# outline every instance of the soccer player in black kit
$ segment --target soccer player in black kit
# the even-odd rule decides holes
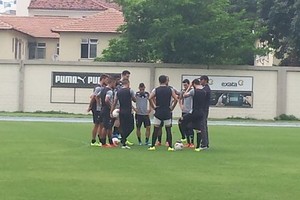
[[[118,100],[120,105],[119,116],[120,122],[121,140],[122,148],[125,149],[130,149],[130,147],[126,145],[127,138],[134,129],[134,118],[132,110],[132,101],[136,101],[135,95],[134,91],[128,86],[130,85],[129,80],[126,79],[122,80],[122,88],[118,90],[114,103],[111,109],[111,114],[116,107]]]
[[[188,113],[182,117],[181,117],[179,121],[180,125],[181,126],[183,131],[187,132],[189,128],[193,128],[193,129],[197,130],[197,144],[195,150],[195,151],[199,151],[201,150],[200,145],[205,133],[205,117],[206,97],[206,93],[202,86],[201,87],[200,81],[199,79],[195,79],[189,86],[185,93],[184,92],[183,97],[192,97],[193,104],[192,106],[192,110]],[[195,89],[190,89],[193,87]]]
[[[103,128],[101,136],[101,139],[102,147],[114,147],[114,145],[112,141],[112,128],[114,123],[114,119],[110,117],[110,111],[113,104],[114,96],[114,91],[113,91],[116,85],[116,80],[111,77],[109,77],[108,81],[108,85],[101,91],[100,96],[102,107],[101,111],[101,115],[103,118]],[[106,137],[108,137],[109,143],[110,144],[106,144]]]
[[[90,98],[91,98],[89,106],[87,110],[87,112],[93,111],[92,112],[93,116],[93,120],[94,126],[92,132],[92,137],[91,146],[101,146],[101,139],[102,125],[102,118],[100,113],[101,111],[101,103],[99,98],[98,95],[103,89],[107,84],[108,79],[108,75],[104,74],[103,73],[100,77],[100,81],[99,83],[94,89],[93,93]],[[99,143],[96,142],[96,137],[98,133],[99,141]]]
[[[168,85],[168,77],[164,75],[160,75],[159,80],[160,86],[154,89],[150,95],[149,99],[150,101],[151,106],[155,111],[153,123],[154,125],[154,129],[152,137],[152,144],[150,148],[147,150],[154,151],[155,149],[155,145],[158,135],[159,130],[160,130],[162,125],[165,125],[167,134],[168,142],[169,144],[168,151],[174,151],[174,148],[172,146],[172,136],[171,132],[172,120],[171,112],[175,107],[178,101],[177,96],[174,91]],[[172,101],[172,106],[171,104],[171,100],[173,97],[174,101]],[[155,102],[154,100],[155,97]]]
[[[209,110],[211,94],[211,90],[208,83],[209,81],[209,80],[208,76],[204,76],[206,75],[200,77],[200,83],[203,87],[206,93],[206,97],[205,112],[205,121],[204,119],[205,127],[205,134],[203,136],[200,148],[204,150],[205,149],[209,148],[208,128],[207,122],[208,120]]]

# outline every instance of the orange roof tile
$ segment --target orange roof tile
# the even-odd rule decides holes
[[[63,25],[52,29],[52,31],[57,32],[83,32],[104,33],[117,33],[117,29],[122,25],[125,23],[124,20],[123,13],[114,9],[108,9],[105,11],[100,12],[97,14],[93,15],[74,21],[69,24]]]
[[[0,18],[0,30],[10,29],[14,28],[12,26],[2,21],[1,20]]]
[[[34,37],[41,38],[59,38],[59,34],[51,31],[52,28],[63,24],[70,23],[78,19],[73,18],[53,17],[29,17],[9,16],[0,16],[0,30],[7,29],[12,29]]]
[[[104,0],[32,0],[28,8],[31,9],[38,9],[57,10],[97,10],[95,11],[105,10],[107,9],[107,5],[105,5],[101,4],[101,1],[105,1],[106,4],[106,1]]]

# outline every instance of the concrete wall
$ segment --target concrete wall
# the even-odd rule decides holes
[[[289,69],[291,70],[287,72],[287,89],[286,94],[287,98],[286,109],[286,113],[290,115],[292,114],[300,118],[300,76],[300,71],[294,71],[294,69]]]
[[[218,76],[249,76],[253,77],[253,108],[211,107],[210,118],[243,117],[250,117],[260,119],[272,119],[280,114],[291,114],[300,117],[300,96],[298,88],[300,84],[300,68],[272,67],[234,66],[209,66],[158,64],[120,63],[101,63],[79,62],[62,62],[28,61],[17,62],[0,60],[0,74],[4,77],[1,81],[0,94],[0,111],[20,111],[33,112],[38,110],[45,111],[60,111],[76,113],[85,113],[88,105],[89,99],[92,89],[76,89],[76,103],[70,103],[74,97],[74,89],[60,88],[51,88],[51,78],[52,72],[79,72],[102,73],[120,73],[127,68],[131,73],[131,87],[136,91],[139,83],[144,82],[149,92],[158,84],[158,76],[164,73],[170,77],[170,84],[179,90],[181,87],[181,79],[182,75],[200,75],[204,74]],[[177,106],[174,115],[175,117],[179,117],[181,112]],[[51,95],[51,91],[53,100],[50,103]],[[67,103],[52,103],[55,102],[65,102]]]
[[[277,71],[265,71],[245,70],[237,69],[233,70],[223,69],[193,69],[179,68],[181,69],[173,68],[172,70],[164,68],[158,68],[156,71],[156,77],[162,74],[167,74],[170,78],[170,84],[176,88],[181,89],[181,75],[185,74],[188,75],[200,75],[204,74],[209,75],[236,76],[254,76],[253,86],[254,96],[253,108],[248,108],[216,107],[211,107],[210,116],[214,118],[224,118],[232,116],[237,117],[244,117],[264,119],[270,119],[276,116],[277,94]],[[175,110],[176,115],[180,115],[180,109]],[[156,85],[158,84],[156,80]]]
[[[2,60],[0,63],[0,73],[1,77],[0,82],[0,111],[9,111],[11,112],[19,110],[19,102],[20,74],[19,72],[20,68],[20,62],[14,61],[8,61]]]
[[[19,16],[28,16],[28,7],[31,1],[32,0],[17,0],[17,6],[16,15]]]
[[[111,33],[112,34],[106,33],[68,33],[63,32],[61,33],[60,34],[60,53],[59,60],[62,61],[77,61],[81,60],[92,61],[93,59],[90,60],[86,59],[81,59],[81,43],[82,39],[98,39],[97,54],[97,56],[101,56],[103,50],[109,46],[109,40],[114,39],[112,38],[116,38],[120,35]]]

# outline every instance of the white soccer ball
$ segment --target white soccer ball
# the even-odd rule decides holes
[[[177,142],[174,144],[174,148],[176,152],[177,151],[182,150],[184,146],[182,142]]]
[[[116,145],[118,145],[120,142],[121,141],[117,138],[112,138],[113,143]]]
[[[115,119],[116,118],[119,116],[119,109],[115,109],[114,111],[113,109],[112,115]]]

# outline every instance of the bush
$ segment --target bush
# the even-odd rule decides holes
[[[274,118],[275,120],[279,120],[292,121],[299,121],[300,119],[299,119],[293,115],[290,115],[283,114],[279,115],[279,116]]]

